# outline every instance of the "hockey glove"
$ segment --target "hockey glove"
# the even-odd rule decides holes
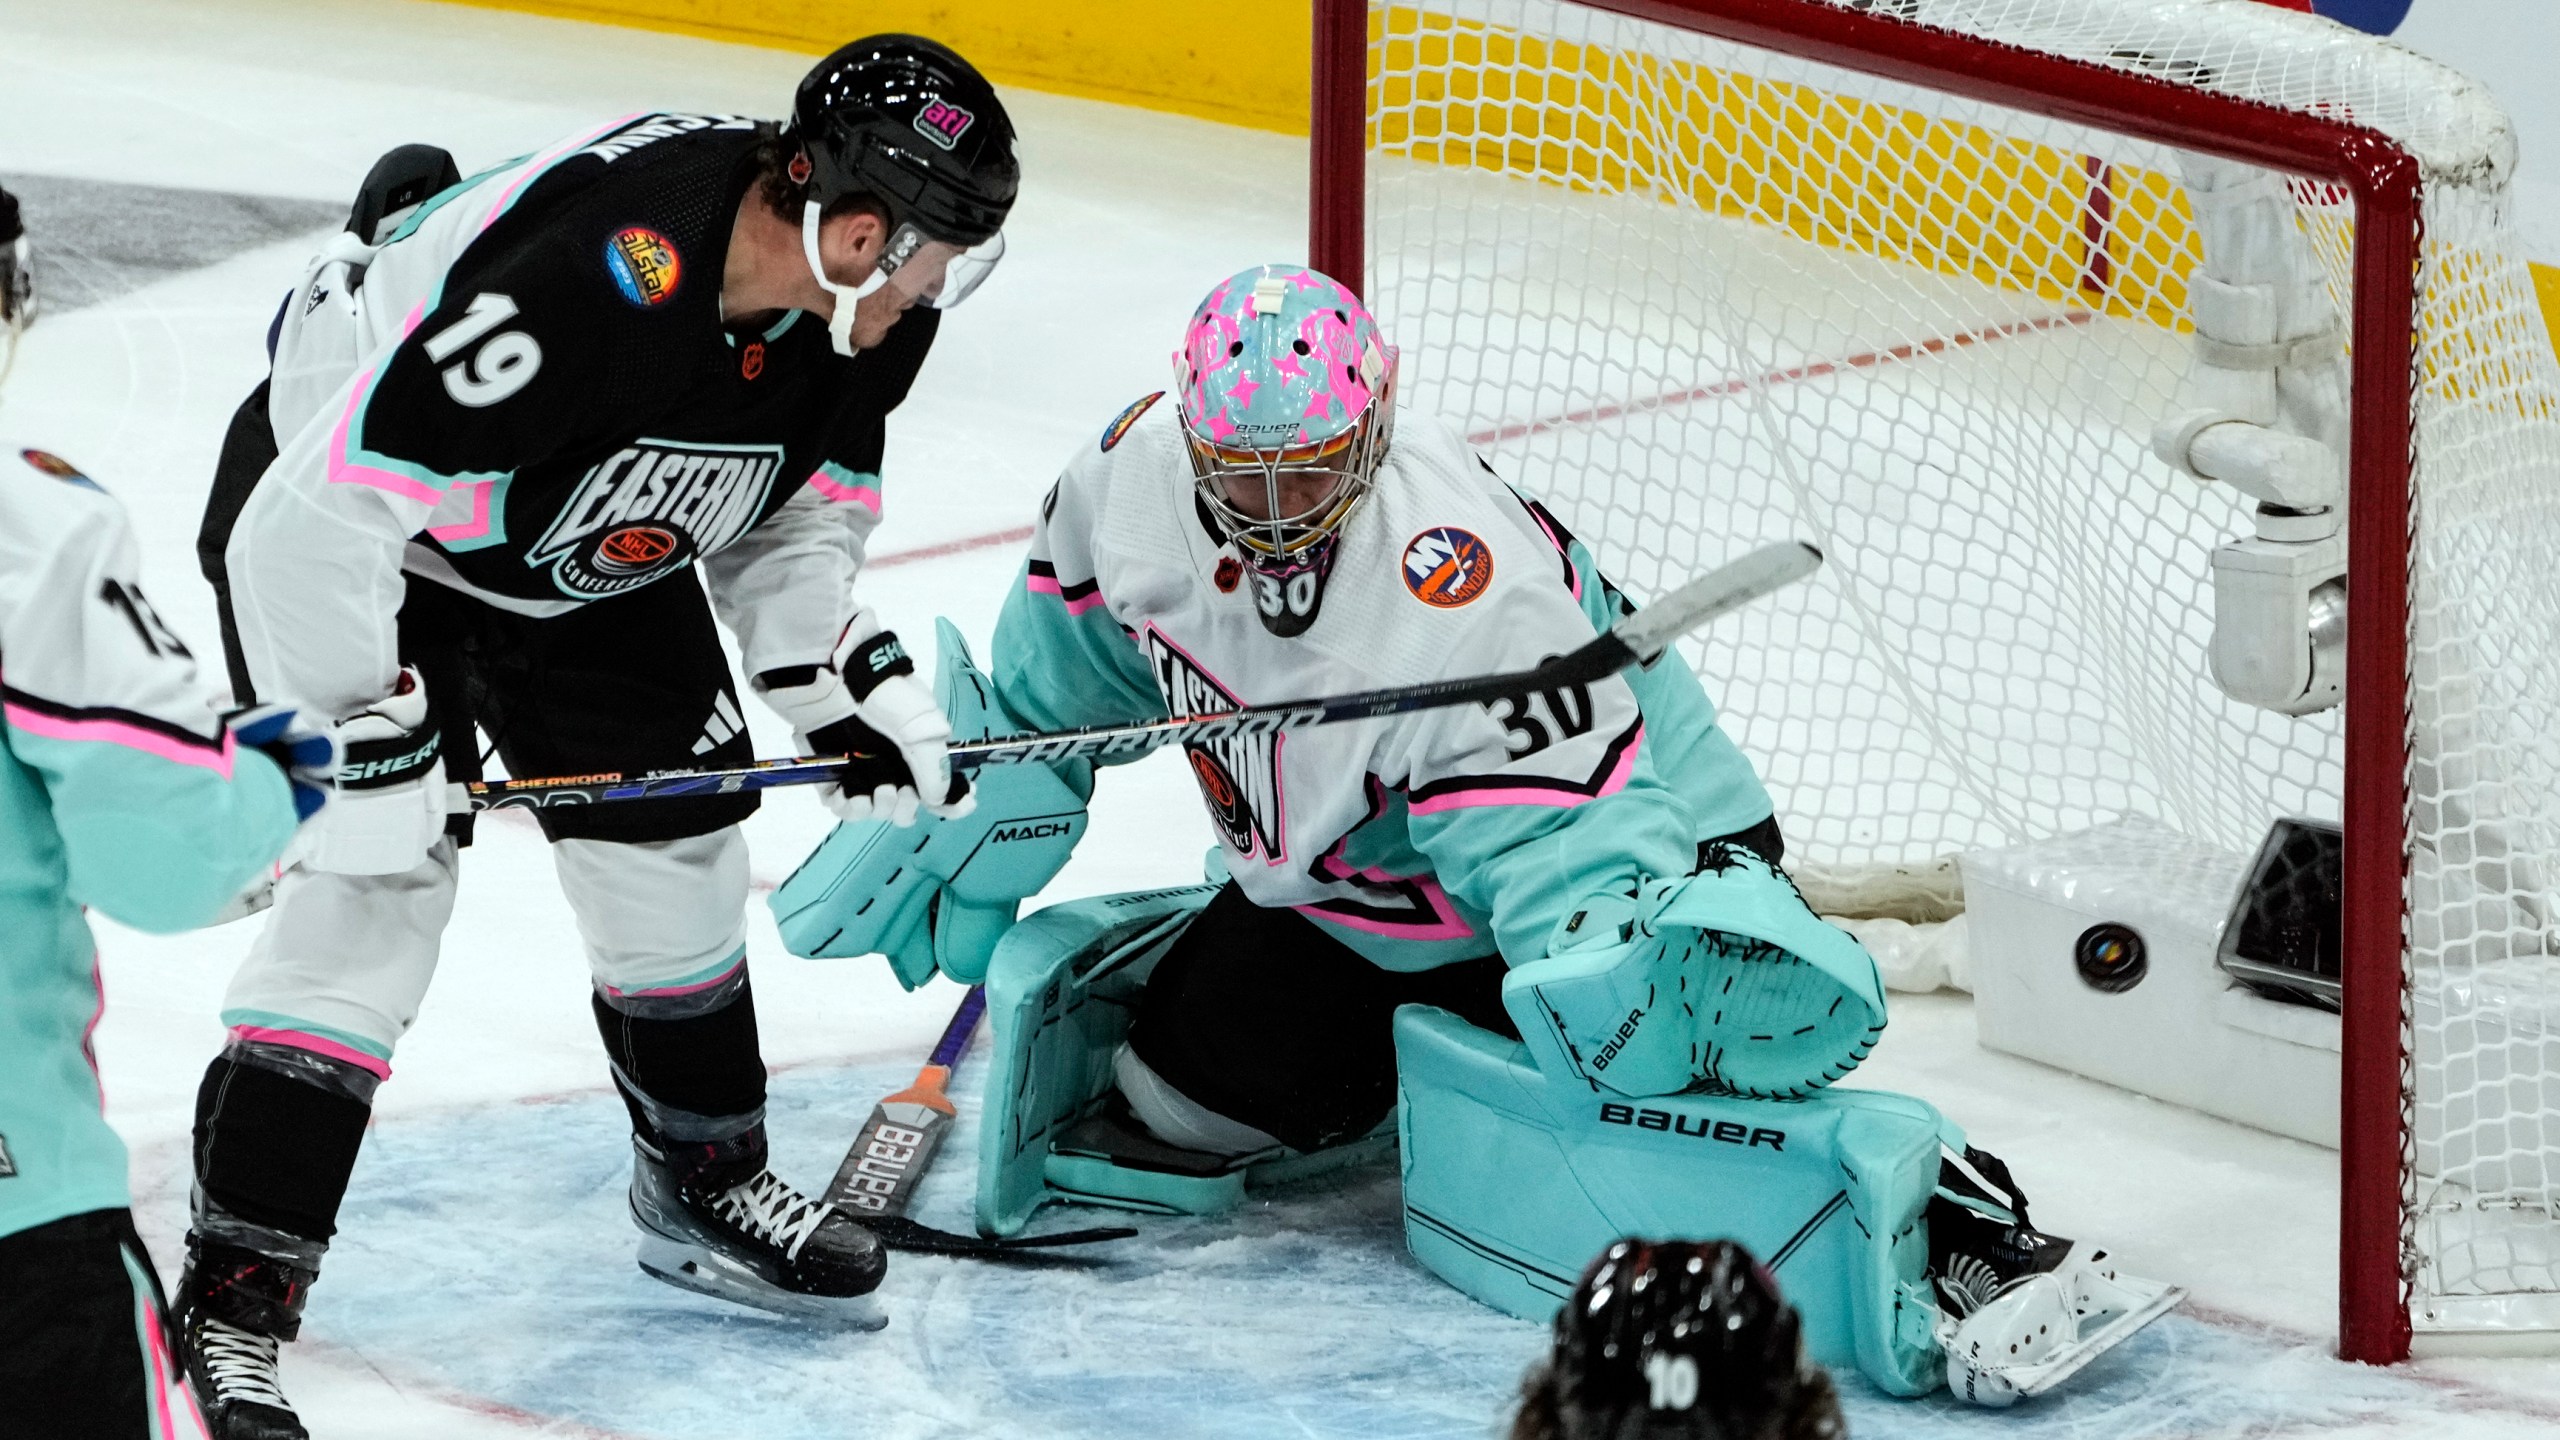
[[[991,766],[979,774],[974,810],[952,819],[930,814],[906,830],[881,819],[840,825],[770,899],[786,948],[808,958],[885,954],[903,986],[915,990],[939,971],[966,985],[981,981],[997,943],[1012,926],[1021,900],[1039,891],[1062,868],[1084,828],[1091,768],[1077,764],[1064,777],[1037,763]],[[960,735],[977,738],[1018,729],[997,703],[992,683],[977,669],[957,629],[940,620],[937,695]]]
[[[285,774],[299,819],[307,821],[323,808],[338,774],[344,753],[337,735],[297,709],[279,703],[246,708],[227,717],[226,724],[239,745],[265,754]]]
[[[840,785],[821,792],[827,806],[846,822],[880,818],[902,827],[914,825],[919,809],[943,819],[966,815],[975,804],[966,776],[954,776],[948,763],[949,721],[914,674],[914,666],[901,641],[865,606],[845,625],[828,664],[785,667],[760,673],[752,683],[769,706],[793,725],[802,754],[851,756]]]
[[[392,693],[336,726],[335,734],[343,753],[328,806],[303,829],[295,859],[314,870],[353,875],[398,874],[414,868],[445,832],[448,799],[437,729],[419,672],[404,666]]]
[[[1884,1027],[1885,1009],[1874,962],[1853,938],[1810,913],[1791,883],[1755,854],[1739,847],[1715,844],[1701,873],[1681,879],[1639,882],[1624,892],[1592,896],[1559,923],[1546,958],[1516,967],[1504,982],[1504,1002],[1542,1072],[1587,1080],[1633,1097],[1691,1091],[1763,1098],[1798,1098],[1841,1077],[1863,1059]]]

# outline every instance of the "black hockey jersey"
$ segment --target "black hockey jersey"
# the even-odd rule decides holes
[[[793,311],[752,326],[724,322],[720,288],[735,211],[752,182],[760,123],[731,117],[654,114],[627,118],[483,173],[433,198],[376,247],[343,235],[311,263],[280,324],[269,405],[280,453],[246,503],[228,541],[227,566],[244,658],[259,689],[344,713],[387,691],[397,667],[392,638],[403,570],[535,617],[630,591],[700,563],[753,671],[823,661],[852,606],[848,590],[878,516],[885,415],[902,401],[936,331],[936,312],[912,310],[879,348],[850,359],[834,354],[821,319]]]

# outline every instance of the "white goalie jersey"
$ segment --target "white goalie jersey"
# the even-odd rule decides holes
[[[1201,510],[1173,408],[1147,399],[1125,411],[1057,482],[997,631],[992,662],[1004,705],[1018,722],[1040,728],[1115,723],[1528,668],[1587,642],[1624,610],[1582,547],[1542,508],[1508,488],[1453,431],[1425,416],[1405,416],[1369,494],[1346,522],[1318,617],[1301,636],[1277,637],[1257,619],[1246,570]],[[1516,962],[1543,955],[1552,926],[1581,896],[1694,868],[1699,842],[1766,822],[1771,802],[1683,662],[1668,656],[1645,671],[1498,700],[1191,747],[1187,751],[1229,873],[1257,905],[1295,908],[1382,966],[1414,970],[1499,952]]]

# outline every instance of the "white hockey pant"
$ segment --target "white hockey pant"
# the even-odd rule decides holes
[[[441,936],[452,912],[457,880],[457,847],[445,838],[411,871],[387,876],[352,876],[295,869],[282,876],[264,929],[226,992],[222,1016],[235,1038],[294,1046],[388,1077],[392,1052],[415,1019],[438,962]],[[711,990],[743,966],[748,867],[744,837],[734,825],[702,836],[637,844],[567,838],[551,845],[556,873],[575,916],[595,985],[611,1004]]]

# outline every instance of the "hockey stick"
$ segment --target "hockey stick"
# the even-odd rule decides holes
[[[1586,644],[1528,670],[1366,691],[1341,696],[1247,706],[1231,712],[1137,724],[1010,736],[950,746],[948,758],[956,771],[991,764],[1134,757],[1169,744],[1209,742],[1490,700],[1531,691],[1588,683],[1658,657],[1679,635],[1811,574],[1822,562],[1821,551],[1799,541],[1766,546],[1694,579],[1633,613]],[[821,756],[761,761],[738,767],[664,772],[628,778],[616,773],[470,783],[467,787],[471,810],[608,802],[740,792],[836,781],[849,757]]]
[[[910,1087],[881,1099],[859,1131],[823,1198],[868,1228],[892,1249],[993,1259],[1022,1252],[1129,1238],[1139,1232],[1127,1227],[1098,1227],[998,1240],[940,1230],[912,1220],[903,1214],[923,1173],[956,1118],[956,1109],[946,1092],[947,1082],[985,1013],[984,986],[972,986]]]

